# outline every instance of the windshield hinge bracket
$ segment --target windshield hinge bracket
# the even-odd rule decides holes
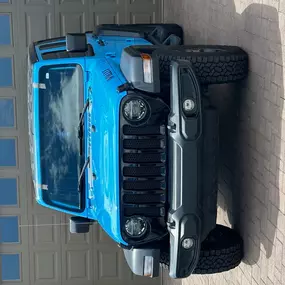
[[[38,89],[46,89],[46,85],[43,83],[35,83],[34,81],[33,86],[33,88]]]

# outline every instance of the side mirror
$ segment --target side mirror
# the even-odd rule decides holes
[[[81,33],[77,33],[75,34],[67,34],[66,37],[66,50],[69,52],[86,52],[88,49],[86,35]]]

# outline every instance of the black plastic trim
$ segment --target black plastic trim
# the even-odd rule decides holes
[[[39,46],[39,50],[46,50],[55,48],[64,47],[66,46],[66,43],[61,41],[62,42],[57,42],[41,45]]]
[[[52,42],[62,41],[66,39],[66,37],[62,36],[61,37],[57,37],[49,39],[37,41],[33,43],[36,45],[43,44],[54,43]]]
[[[126,27],[118,25],[119,26],[114,25],[110,26],[106,25],[100,25],[96,27],[94,33],[98,36],[115,36],[122,37],[141,38],[145,38],[145,33],[140,30],[141,29],[136,28]]]
[[[201,221],[203,216],[202,209],[202,156],[203,148],[201,105],[201,94],[198,81],[189,61],[180,60],[171,62],[171,113],[169,117],[169,126],[168,139],[169,149],[168,153],[169,159],[169,200],[170,206],[168,218],[169,225],[168,229],[170,233],[170,258],[169,275],[173,278],[184,278],[189,276],[193,271],[198,261],[201,241]],[[195,117],[189,117],[185,116],[182,106],[184,100],[190,96],[196,97],[197,111]],[[185,250],[182,246],[182,242],[184,238],[192,238],[195,242],[191,249]],[[188,77],[183,76],[186,70]],[[192,84],[183,81],[187,81],[191,80]]]
[[[35,45],[33,42],[31,45],[30,43],[29,50],[29,58],[31,63],[33,64],[39,61],[38,57],[36,52]]]

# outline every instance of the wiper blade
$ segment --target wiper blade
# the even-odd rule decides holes
[[[83,166],[81,170],[80,175],[78,181],[78,192],[81,192],[82,179],[84,176],[85,171],[88,166],[90,161],[90,157],[88,157]]]
[[[83,151],[83,140],[82,142],[83,136],[83,128],[84,116],[86,112],[88,107],[89,107],[89,100],[88,98],[85,104],[81,113],[80,114],[78,129],[78,137],[80,140],[80,155],[82,155]]]
[[[89,100],[88,98],[84,106],[80,116],[79,122],[78,129],[83,125],[83,121],[85,113],[86,113],[87,109],[89,106]]]

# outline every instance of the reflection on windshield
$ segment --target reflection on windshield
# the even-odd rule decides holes
[[[63,65],[61,66],[55,66],[43,67],[40,71],[40,82],[45,84],[46,89],[40,89],[39,105],[40,127],[40,141],[41,163],[42,183],[48,185],[48,191],[42,191],[46,202],[59,207],[80,209],[80,198],[77,187],[77,183],[81,165],[81,158],[79,154],[79,141],[77,135],[77,130],[78,122],[83,103],[82,69],[76,65]]]

